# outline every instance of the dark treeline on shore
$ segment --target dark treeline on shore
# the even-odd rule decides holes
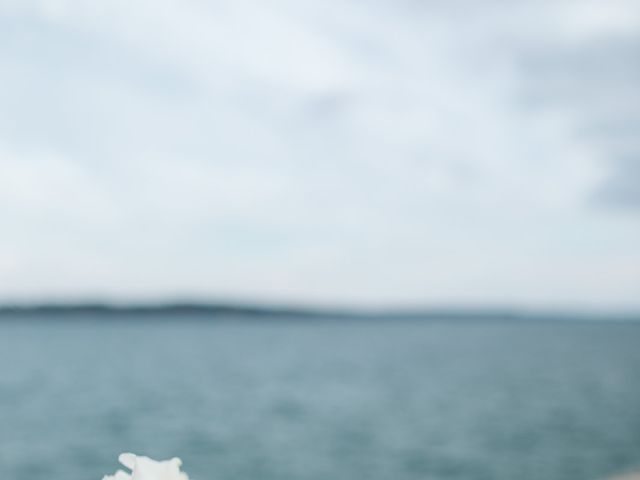
[[[242,319],[295,319],[392,320],[511,321],[515,322],[536,321],[640,321],[640,313],[615,313],[580,311],[566,311],[486,308],[435,308],[413,309],[392,308],[384,309],[297,307],[234,303],[176,302],[172,303],[137,303],[127,304],[105,303],[51,303],[0,305],[0,319],[39,318],[99,318],[122,317],[164,318],[191,317],[205,319],[237,318]]]

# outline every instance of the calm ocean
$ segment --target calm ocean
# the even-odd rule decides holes
[[[640,324],[552,324],[462,323],[295,321],[210,322],[176,318],[157,322],[137,319],[67,320],[47,318],[39,320],[0,320],[0,478],[4,480],[100,480],[103,474],[115,472],[117,455],[125,450],[158,458],[181,456],[186,470],[194,480],[424,480],[595,480],[640,466]]]

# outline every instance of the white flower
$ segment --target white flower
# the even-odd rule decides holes
[[[140,456],[130,453],[124,453],[119,456],[120,463],[131,470],[131,474],[119,470],[113,475],[105,475],[102,480],[189,480],[187,474],[179,471],[182,464],[182,460],[176,457],[169,460],[163,461],[156,461],[145,456]]]

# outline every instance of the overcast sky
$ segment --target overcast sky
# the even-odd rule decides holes
[[[509,305],[616,308],[640,308],[640,2],[636,0],[534,0],[528,1],[476,0],[238,0],[218,1],[156,0],[64,1],[0,0],[0,300],[197,298],[377,305]]]

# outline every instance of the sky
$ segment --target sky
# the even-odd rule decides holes
[[[513,305],[550,308],[640,309],[640,2],[636,0],[441,0],[221,0],[112,0],[105,3],[67,0],[0,0],[0,301],[211,299],[339,305]]]

